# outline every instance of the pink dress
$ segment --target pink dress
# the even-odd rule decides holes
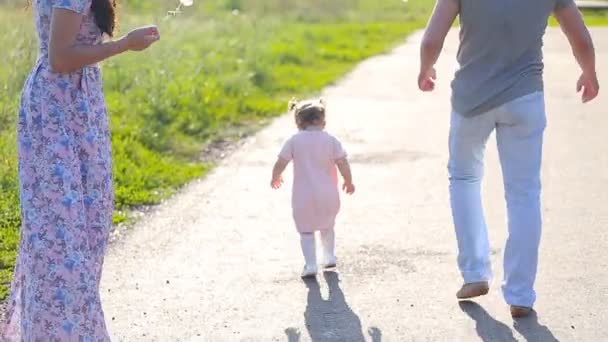
[[[88,66],[68,74],[55,74],[49,66],[48,51],[51,15],[53,8],[67,9],[84,15],[77,39],[78,44],[100,44],[102,37],[90,9],[92,0],[33,0],[39,43],[39,57],[24,86],[18,120],[19,179],[22,223],[17,261],[9,300],[6,325],[0,327],[0,340],[32,342],[37,341],[109,341],[100,301],[99,288],[104,254],[112,221],[113,193],[111,172],[110,133],[102,89],[101,71],[98,66]]]
[[[333,229],[336,217],[340,208],[340,202],[336,161],[345,158],[347,155],[339,141],[325,131],[309,129],[300,131],[287,140],[278,157],[288,161],[293,161],[294,174],[292,196],[292,211],[297,230],[301,233],[310,233],[315,231]]]

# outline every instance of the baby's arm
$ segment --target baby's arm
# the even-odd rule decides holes
[[[347,194],[352,195],[355,191],[355,187],[352,181],[352,175],[350,165],[347,158],[343,158],[336,161],[336,164],[341,174],[344,179],[343,189]]]
[[[279,157],[275,163],[273,168],[272,175],[271,186],[273,189],[277,189],[281,187],[283,181],[281,176],[287,165],[288,165],[289,161]]]

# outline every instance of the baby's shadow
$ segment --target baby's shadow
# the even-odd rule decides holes
[[[339,285],[339,280],[337,272],[325,272],[324,277],[328,285],[329,291],[329,297],[326,301],[322,297],[320,289],[320,285],[316,278],[305,279],[304,281],[308,289],[307,304],[306,310],[304,314],[306,327],[312,341],[317,342],[345,341],[360,342],[365,340],[362,330],[361,320],[354,312],[346,302],[344,294]],[[372,342],[382,342],[382,334],[380,329],[373,327],[367,330]],[[289,342],[299,342],[301,334],[297,329],[290,328],[285,330]]]

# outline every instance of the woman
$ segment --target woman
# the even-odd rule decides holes
[[[153,26],[138,28],[122,38],[114,41],[104,41],[104,35],[112,36],[114,32],[116,3],[112,0],[35,0],[33,5],[39,42],[39,57],[24,86],[18,122],[19,174],[22,224],[20,245],[5,325],[0,330],[3,341],[109,341],[100,301],[99,288],[104,253],[112,220],[113,196],[110,139],[107,114],[102,91],[101,73],[97,63],[115,55],[131,50],[144,50],[160,38],[157,28]]]
[[[538,261],[538,251],[541,233],[540,172],[545,115],[542,72],[543,66],[541,49],[548,18],[553,12],[573,48],[575,56],[583,72],[576,87],[581,90],[584,103],[595,98],[600,90],[596,74],[593,43],[580,14],[573,0],[483,0],[438,0],[435,9],[424,36],[421,49],[421,68],[418,80],[421,91],[434,90],[435,71],[433,67],[438,58],[445,38],[456,16],[460,15],[461,32],[458,59],[460,66],[452,83],[452,111],[449,144],[450,159],[449,164],[451,204],[459,251],[458,264],[465,283],[457,294],[460,299],[477,297],[488,293],[491,274],[489,244],[480,193],[480,186],[483,173],[483,152],[489,135],[495,130],[503,173],[508,213],[508,236],[504,256],[504,271],[503,294],[514,318],[529,315],[536,298],[534,287]]]

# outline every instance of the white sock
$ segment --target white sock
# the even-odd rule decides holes
[[[320,233],[321,240],[324,252],[325,262],[332,263],[336,261],[335,250],[335,233],[333,228],[325,230],[321,230]]]
[[[303,255],[304,255],[306,266],[311,268],[316,266],[316,254],[315,237],[313,233],[301,233],[301,246]]]

